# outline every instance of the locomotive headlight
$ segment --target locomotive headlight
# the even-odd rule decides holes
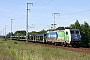
[[[82,40],[80,38],[77,40]]]

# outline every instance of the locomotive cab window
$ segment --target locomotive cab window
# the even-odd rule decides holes
[[[79,34],[79,31],[76,31],[76,34]]]
[[[72,35],[73,33],[74,35],[74,31],[70,31]]]

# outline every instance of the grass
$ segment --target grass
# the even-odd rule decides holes
[[[0,39],[0,60],[90,60],[90,55],[89,54],[79,53],[71,51],[64,50],[59,48],[55,48],[47,47],[35,44],[29,44],[25,42],[18,41],[8,40]]]

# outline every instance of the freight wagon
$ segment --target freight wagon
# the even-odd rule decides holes
[[[69,46],[69,45],[74,46],[79,46],[81,42],[81,37],[79,29],[65,29],[65,30],[51,31],[47,32],[46,37],[46,42],[50,42],[55,44],[56,45]]]

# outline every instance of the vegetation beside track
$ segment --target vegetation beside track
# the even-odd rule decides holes
[[[43,46],[35,44],[32,44],[24,42],[19,41],[9,40],[0,39],[0,60],[90,60],[90,55],[89,54],[79,53],[71,51],[64,50],[59,48],[55,48]]]

